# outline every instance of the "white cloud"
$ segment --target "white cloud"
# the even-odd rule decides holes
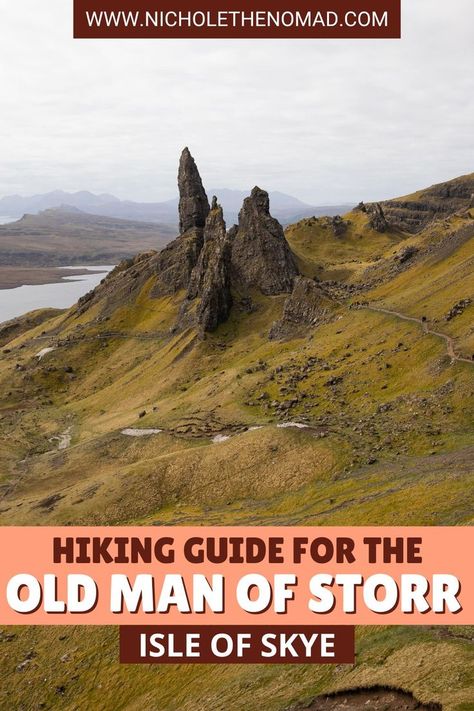
[[[448,5],[434,0],[404,0],[404,39],[400,41],[152,41],[72,40],[71,3],[64,0],[23,0],[15,5],[0,0],[6,7],[1,10],[0,37],[1,139],[0,194],[41,192],[55,188],[106,191],[135,199],[160,200],[174,194],[177,157],[183,145],[190,145],[207,185],[248,188],[257,183],[264,187],[286,191],[314,203],[388,197],[473,170],[474,140],[473,42],[470,35],[474,17],[473,0],[454,0]]]

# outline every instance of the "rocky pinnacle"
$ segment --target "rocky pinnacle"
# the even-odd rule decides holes
[[[230,285],[230,244],[226,234],[226,225],[224,221],[222,209],[214,197],[211,210],[207,218],[204,233],[204,243],[197,264],[192,273],[187,296],[189,300],[197,300],[195,313],[197,324],[201,331],[213,331],[221,323],[227,320],[232,304]]]
[[[238,229],[232,231],[232,275],[233,283],[243,288],[257,288],[264,294],[270,295],[291,292],[294,280],[298,272],[292,253],[284,235],[283,229],[279,222],[271,216],[269,208],[269,196],[267,192],[255,186],[249,197],[245,199],[239,217]]]
[[[180,235],[193,228],[204,228],[206,220],[210,210],[209,202],[198,170],[195,162],[188,148],[184,148],[180,159],[178,177],[179,199],[179,223]]]

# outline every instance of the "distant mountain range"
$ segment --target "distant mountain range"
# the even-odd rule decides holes
[[[107,193],[97,195],[85,190],[72,193],[59,190],[52,192],[25,197],[17,195],[8,196],[0,199],[0,215],[20,217],[26,214],[35,214],[48,209],[70,206],[91,214],[114,218],[157,223],[174,228],[177,224],[178,198],[156,203],[138,202],[119,199]],[[346,204],[327,206],[314,206],[307,204],[292,196],[279,192],[270,192],[271,208],[272,213],[282,224],[286,225],[306,217],[315,216],[343,214],[352,208],[353,204]],[[223,207],[226,221],[229,227],[236,222],[244,198],[251,192],[223,188],[209,190],[209,197],[215,194]]]

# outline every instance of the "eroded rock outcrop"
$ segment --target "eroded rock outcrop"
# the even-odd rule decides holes
[[[295,278],[292,292],[285,302],[281,319],[273,324],[269,335],[270,339],[280,339],[294,336],[308,327],[314,327],[328,320],[337,305],[315,280],[300,276]]]
[[[230,241],[227,236],[225,223],[221,206],[217,204],[216,198],[214,198],[211,210],[207,218],[204,233],[203,246],[196,265],[192,272],[187,293],[187,303],[183,307],[184,311],[193,316],[195,323],[202,332],[214,331],[219,324],[227,320],[232,306],[230,275]]]
[[[381,233],[386,232],[390,226],[388,222],[383,208],[381,203],[366,204],[362,201],[354,208],[354,212],[361,212],[365,214],[369,217],[369,226],[373,229]]]
[[[385,232],[389,229],[389,225],[386,219],[384,211],[380,203],[377,203],[367,206],[367,210],[366,210],[370,217],[369,222],[370,227],[375,230],[381,233]]]
[[[283,229],[279,222],[271,216],[269,208],[269,197],[267,192],[256,186],[249,197],[245,199],[239,215],[239,226],[230,231],[232,248],[231,263],[231,272],[234,285],[239,289],[256,288],[266,295],[272,295],[291,292],[294,279],[299,273],[292,253],[284,235]]]
[[[467,308],[472,304],[472,299],[468,297],[457,302],[450,310],[446,316],[446,321],[450,321],[458,316],[462,315]]]
[[[164,248],[155,258],[152,265],[153,272],[156,276],[156,280],[150,295],[155,297],[177,293],[183,289],[187,289],[192,271],[196,265],[203,245],[203,229],[194,227],[188,230]]]

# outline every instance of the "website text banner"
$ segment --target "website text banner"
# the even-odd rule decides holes
[[[308,38],[366,38],[392,39],[401,37],[401,0],[319,0],[315,4],[304,0],[267,0],[256,6],[253,0],[218,1],[182,0],[178,3],[174,0],[74,0],[74,38],[83,38],[287,38],[301,39]]]
[[[474,624],[474,571],[472,565],[474,527],[376,528],[316,527],[5,527],[0,528],[0,625],[29,624],[196,625],[273,625]]]

